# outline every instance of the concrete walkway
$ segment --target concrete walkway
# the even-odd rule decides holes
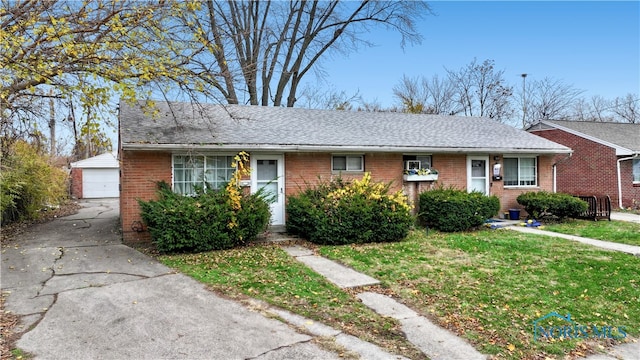
[[[451,332],[434,324],[429,320],[388,296],[370,292],[365,292],[357,295],[364,304],[382,316],[391,317],[399,321],[408,340],[417,347],[432,360],[463,360],[486,359],[487,357],[479,352],[464,340]],[[378,280],[330,260],[316,255],[309,249],[297,245],[295,246],[283,247],[285,251],[317,272],[324,276],[330,281],[342,288],[348,288],[368,285],[379,284]]]
[[[314,254],[312,250],[299,246],[292,246],[284,248],[287,253],[306,265],[316,272],[322,275],[340,288],[346,288],[380,284],[378,280],[330,260]]]
[[[510,226],[505,228],[521,232],[539,235],[543,235],[562,238],[601,248],[604,249],[618,251],[628,253],[635,256],[640,256],[640,246],[629,245],[581,237],[543,230],[534,227],[516,226]]]
[[[621,221],[625,221],[637,223],[640,223],[640,215],[631,213],[623,212],[612,212],[611,215],[611,220]]]

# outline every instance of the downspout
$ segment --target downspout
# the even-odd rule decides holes
[[[553,193],[556,193],[557,191],[557,166],[558,164],[567,160],[572,157],[573,153],[574,152],[572,152],[559,161],[555,162],[552,166],[553,172]]]
[[[640,153],[637,153],[630,157],[624,158],[622,158],[617,160],[617,180],[618,194],[618,198],[619,208],[623,210],[622,201],[622,192],[621,171],[621,161],[632,160],[640,157]]]

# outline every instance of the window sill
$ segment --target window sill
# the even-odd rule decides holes
[[[349,174],[364,174],[364,171],[362,170],[332,170],[332,175]]]
[[[515,190],[528,189],[541,189],[540,187],[536,185],[528,186],[514,186],[508,185],[510,186],[504,186],[504,189],[511,189]]]
[[[640,182],[634,182],[632,186],[635,187],[640,187]]]

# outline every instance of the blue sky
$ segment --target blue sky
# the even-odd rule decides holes
[[[496,2],[476,1],[429,2],[436,15],[426,17],[418,26],[424,39],[421,45],[407,45],[403,53],[398,34],[385,31],[371,33],[369,38],[378,45],[373,48],[364,48],[346,58],[336,57],[325,59],[322,65],[327,74],[325,86],[351,94],[358,91],[365,101],[378,101],[384,108],[393,105],[392,89],[404,75],[430,77],[436,74],[444,77],[446,68],[456,70],[476,59],[480,63],[486,59],[494,60],[496,69],[504,71],[505,80],[515,86],[522,86],[522,73],[528,73],[527,81],[548,78],[559,80],[585,91],[582,96],[589,97],[599,95],[608,100],[631,93],[640,94],[640,1],[608,2],[578,1],[559,2],[547,1],[500,1]]]

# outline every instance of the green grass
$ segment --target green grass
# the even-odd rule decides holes
[[[421,313],[434,317],[439,323],[471,341],[481,352],[511,359],[561,358],[569,354],[578,355],[594,351],[594,342],[590,340],[533,341],[533,321],[553,311],[563,315],[569,313],[578,324],[624,326],[629,335],[637,338],[640,330],[640,258],[617,252],[609,252],[558,238],[529,235],[507,230],[484,230],[476,232],[451,234],[432,233],[427,237],[424,231],[414,232],[403,242],[397,243],[323,247],[319,250],[322,255],[338,260],[380,280],[407,304]]]
[[[611,340],[552,340],[533,341],[533,321],[549,313],[569,314],[578,325],[625,326],[629,337],[638,338],[640,334],[640,259],[627,254],[603,250],[559,238],[526,234],[508,230],[486,230],[474,232],[446,234],[435,232],[413,231],[404,242],[321,247],[316,249],[323,255],[349,265],[382,281],[382,287],[367,289],[393,294],[410,307],[469,340],[481,352],[507,359],[561,358],[587,354],[611,344]],[[236,299],[249,296],[323,323],[384,347],[389,351],[412,358],[425,358],[420,352],[406,341],[396,320],[380,316],[363,305],[354,295],[357,290],[342,290],[291,257],[276,245],[257,245],[244,248],[189,255],[171,255],[159,256],[162,262],[207,284],[214,290]],[[555,320],[544,324],[565,325]]]
[[[547,225],[543,228],[546,230],[560,233],[614,242],[632,245],[640,246],[640,224],[628,222],[617,221],[568,220],[562,223]]]
[[[258,245],[243,248],[194,254],[166,255],[158,257],[162,262],[208,285],[214,290],[232,298],[241,299],[247,296],[263,300],[271,304],[333,327],[370,342],[375,343],[391,352],[417,359],[425,359],[424,355],[405,339],[397,321],[380,316],[365,306],[351,293],[342,290],[288,255],[280,248],[274,245]]]

